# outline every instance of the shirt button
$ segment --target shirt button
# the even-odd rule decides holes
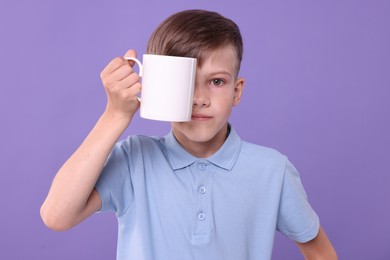
[[[206,188],[204,186],[200,186],[199,191],[201,194],[205,194],[206,192]]]
[[[202,221],[205,220],[205,214],[203,212],[199,212],[198,216],[198,220]]]
[[[198,168],[202,171],[204,171],[206,169],[206,165],[204,163],[200,163],[199,165],[198,163]]]

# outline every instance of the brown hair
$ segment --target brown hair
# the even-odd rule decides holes
[[[186,10],[172,15],[162,22],[151,35],[147,47],[147,53],[152,54],[175,56],[193,57],[198,59],[198,65],[201,66],[203,56],[206,52],[215,50],[230,44],[235,50],[237,57],[237,74],[239,70],[243,53],[243,44],[241,34],[237,25],[231,20],[217,13],[203,10]]]

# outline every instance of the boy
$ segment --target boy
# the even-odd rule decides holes
[[[306,259],[337,259],[335,251],[321,227],[317,216],[308,202],[298,174],[286,157],[271,149],[242,141],[228,122],[232,107],[239,103],[244,86],[244,79],[238,77],[243,50],[240,32],[235,23],[217,13],[199,10],[190,10],[177,13],[168,18],[156,29],[149,40],[147,52],[155,54],[194,57],[198,59],[192,118],[190,122],[171,122],[172,130],[165,138],[134,136],[115,144],[120,136],[128,126],[139,107],[137,96],[141,89],[138,76],[125,58],[114,58],[100,74],[108,97],[106,109],[94,128],[82,144],[57,173],[49,193],[41,209],[41,215],[46,225],[55,230],[64,230],[72,227],[97,211],[115,211],[118,218],[119,228],[117,259],[235,259],[270,259],[276,229],[295,240]],[[125,56],[137,56],[133,50],[129,50]]]

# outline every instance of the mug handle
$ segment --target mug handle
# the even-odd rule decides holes
[[[139,67],[139,77],[142,77],[143,71],[143,66],[141,62],[136,58],[132,57],[124,57],[124,59],[133,61],[137,63]],[[141,102],[141,98],[139,97],[137,97],[138,101]]]
[[[124,57],[124,59],[133,61],[137,63],[139,67],[139,77],[142,77],[143,71],[143,66],[141,62],[141,60],[140,62],[137,58],[131,57]]]

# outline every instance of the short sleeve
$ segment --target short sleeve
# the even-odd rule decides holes
[[[286,165],[281,196],[278,218],[277,228],[281,233],[298,242],[302,243],[310,241],[318,234],[319,226],[319,219],[316,213],[308,202],[307,196],[300,179],[299,173],[291,163],[287,160]]]
[[[130,206],[134,199],[133,189],[130,170],[127,142],[123,141],[115,145],[111,153],[106,161],[95,187],[101,198],[102,202],[102,207],[100,212],[109,211],[114,211],[119,216]]]

